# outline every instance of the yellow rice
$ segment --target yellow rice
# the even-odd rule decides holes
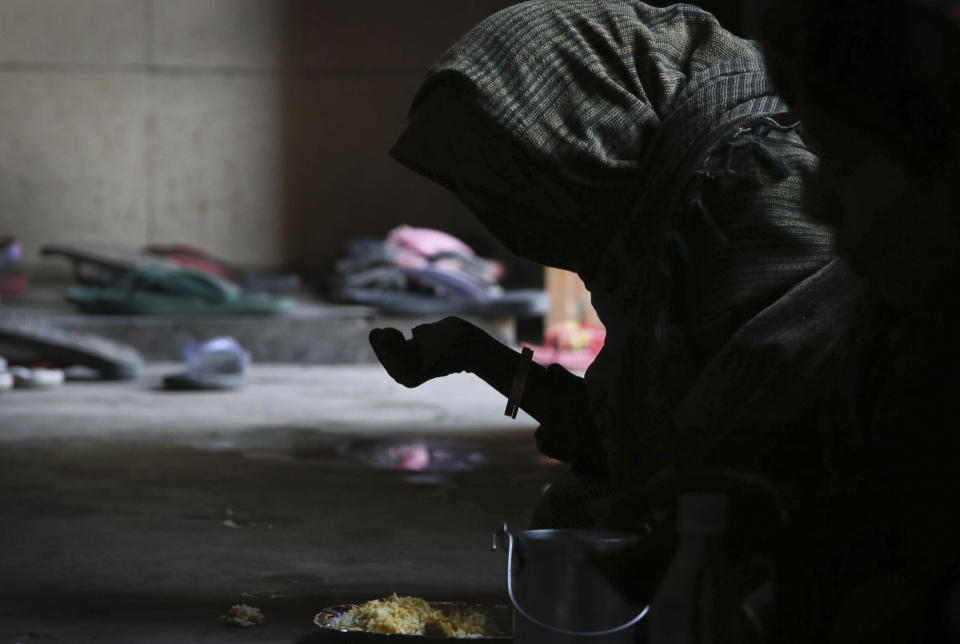
[[[395,593],[388,598],[372,600],[354,608],[340,616],[339,626],[346,629],[388,634],[423,635],[443,635],[448,637],[475,638],[487,635],[486,626],[487,618],[484,612],[476,611],[464,611],[453,609],[445,612],[433,606],[423,599],[409,596],[399,596]]]

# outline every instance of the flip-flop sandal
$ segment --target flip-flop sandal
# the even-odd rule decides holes
[[[249,354],[233,337],[223,336],[201,343],[191,339],[184,344],[183,354],[188,366],[186,371],[165,376],[163,380],[165,388],[173,390],[222,390],[235,389],[244,383],[251,359]]]
[[[45,257],[61,257],[70,261],[76,282],[86,286],[106,286],[116,280],[118,275],[133,270],[154,267],[171,267],[175,265],[163,258],[120,247],[91,245],[66,245],[50,244],[41,247],[40,254]]]
[[[107,314],[148,315],[162,315],[273,314],[291,310],[294,306],[293,299],[275,298],[264,293],[246,293],[237,285],[204,272],[187,269],[154,266],[147,268],[139,268],[119,274],[107,287],[71,287],[66,298],[87,312]]]
[[[254,292],[287,293],[295,291],[301,286],[300,277],[295,274],[249,269],[237,266],[221,259],[202,249],[187,244],[178,243],[149,245],[143,249],[150,255],[162,257],[173,262],[182,267],[203,271],[215,276],[232,281],[248,291]]]
[[[35,318],[7,315],[0,315],[0,353],[11,360],[23,364],[50,363],[64,368],[79,365],[96,370],[104,379],[125,380],[137,377],[142,365],[141,355],[132,347],[97,336],[70,332]]]

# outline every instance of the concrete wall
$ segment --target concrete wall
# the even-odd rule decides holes
[[[153,242],[187,241],[233,260],[261,266],[323,266],[336,256],[347,238],[359,234],[379,235],[400,222],[441,227],[484,247],[494,242],[451,196],[389,160],[386,152],[403,126],[407,107],[429,63],[480,18],[512,2],[505,0],[23,0],[0,0],[0,235],[17,234],[25,243],[25,263],[39,265],[38,247],[44,243],[105,243],[136,247]]]

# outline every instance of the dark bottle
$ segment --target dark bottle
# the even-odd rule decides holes
[[[652,600],[648,628],[648,644],[738,644],[742,641],[740,625],[740,600],[726,558],[722,539],[727,527],[727,499],[723,494],[687,493],[678,498],[676,526],[679,539],[675,553]]]

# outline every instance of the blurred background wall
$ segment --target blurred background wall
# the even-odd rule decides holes
[[[231,260],[261,266],[320,267],[335,257],[349,237],[361,234],[381,235],[399,222],[435,226],[484,244],[492,241],[453,197],[393,162],[386,153],[403,126],[408,105],[429,64],[481,17],[511,3],[506,0],[355,0],[0,0],[0,235],[17,234],[25,244],[25,265],[39,265],[38,247],[45,243],[103,243],[137,247],[147,243],[181,241],[195,244]]]
[[[485,255],[503,255],[493,240],[452,196],[392,161],[386,153],[404,125],[407,108],[429,64],[470,27],[511,0],[43,0],[0,0],[0,235],[16,234],[24,242],[27,267],[41,264],[37,249],[44,243],[106,243],[131,247],[175,241],[195,244],[232,261],[259,266],[322,268],[337,256],[348,238],[359,235],[381,235],[399,223],[437,227],[464,238]],[[714,2],[726,16],[737,2]]]

